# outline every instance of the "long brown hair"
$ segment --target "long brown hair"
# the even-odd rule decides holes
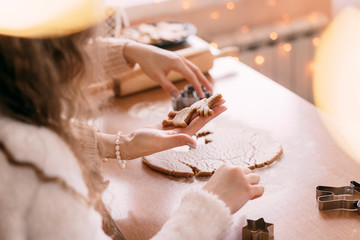
[[[116,239],[123,239],[122,235],[108,213],[101,199],[101,194],[106,185],[98,169],[89,165],[81,156],[79,146],[74,143],[74,137],[71,131],[71,119],[83,117],[83,109],[90,110],[83,91],[90,61],[84,46],[92,35],[91,29],[82,32],[63,37],[38,39],[19,38],[0,35],[0,115],[33,125],[47,127],[63,138],[74,152],[81,167],[84,180],[89,189],[90,203],[103,215],[103,228],[106,233]],[[47,182],[58,182],[67,192],[75,192],[60,179],[48,178],[42,171],[32,164],[16,161],[2,145],[0,150],[6,153],[9,163],[18,167],[26,167],[35,171],[40,181]]]
[[[0,113],[18,120],[29,123],[48,127],[62,136],[66,135],[63,129],[68,129],[70,118],[76,114],[76,107],[73,103],[80,100],[83,95],[81,91],[83,81],[77,81],[84,76],[87,56],[82,46],[91,33],[88,31],[83,32],[60,38],[37,39],[15,38],[17,37],[0,36],[0,78],[1,82],[0,95]]]

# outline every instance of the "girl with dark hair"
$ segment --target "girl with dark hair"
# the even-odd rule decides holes
[[[125,239],[109,215],[101,199],[101,195],[107,185],[100,174],[99,167],[101,159],[105,157],[116,158],[122,162],[185,144],[195,147],[195,143],[191,136],[212,119],[226,110],[221,101],[213,108],[214,115],[210,117],[195,117],[186,129],[139,129],[132,133],[115,135],[98,132],[85,123],[89,115],[90,106],[84,90],[89,79],[95,76],[93,60],[88,51],[89,40],[92,36],[91,26],[98,21],[99,5],[89,0],[51,2],[32,0],[31,5],[35,13],[50,11],[54,12],[43,18],[34,14],[23,23],[23,28],[15,28],[10,19],[0,13],[0,198],[0,239],[110,239]],[[247,169],[228,166],[222,166],[202,189],[192,191],[185,195],[178,209],[153,239],[216,239],[231,226],[231,216],[249,200],[261,196],[264,188],[258,185],[260,178]],[[171,68],[190,75],[199,84],[205,84],[196,68],[172,53],[157,51],[153,47],[144,46],[131,42],[119,42],[110,47],[117,50],[119,69],[124,68],[130,63],[139,62],[143,69],[148,67],[147,73],[161,76]],[[154,70],[151,63],[147,64],[139,55],[158,61],[159,69]],[[89,9],[93,10],[97,20],[86,15]],[[107,61],[114,60],[112,56],[108,55]],[[11,6],[7,4],[7,10],[11,12]],[[62,21],[66,14],[68,21]],[[29,1],[16,0],[24,3]],[[75,2],[81,5],[71,5]],[[76,18],[82,14],[83,18]]]

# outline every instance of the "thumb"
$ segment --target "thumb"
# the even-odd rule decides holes
[[[192,148],[196,148],[196,141],[190,136],[186,134],[181,133],[178,133],[174,134],[170,134],[165,137],[166,139],[165,144],[168,149],[185,145],[187,145]]]

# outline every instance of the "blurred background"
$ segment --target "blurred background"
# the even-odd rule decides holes
[[[239,48],[239,60],[253,68],[310,102],[314,103],[312,84],[314,65],[314,54],[317,47],[321,44],[320,37],[322,32],[338,12],[347,6],[360,7],[360,0],[240,0],[236,1],[216,0],[133,0],[129,1],[121,0],[110,0],[108,4],[121,6],[125,11],[131,26],[146,22],[173,21],[189,22],[197,26],[197,35],[217,48],[223,48],[229,46],[235,46]]]

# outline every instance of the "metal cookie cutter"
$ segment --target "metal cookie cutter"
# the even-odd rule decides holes
[[[173,97],[172,100],[173,109],[176,111],[178,111],[186,107],[188,107],[192,105],[194,103],[202,99],[197,94],[193,86],[191,85],[186,85],[182,91],[180,92],[180,96],[176,98]],[[207,91],[205,87],[202,87],[202,89],[204,93],[206,98],[210,97],[212,94],[211,92]]]
[[[356,211],[360,216],[360,200],[347,200],[346,197],[342,199],[338,199],[334,196],[341,195],[354,195],[355,191],[360,192],[360,184],[355,181],[351,181],[349,186],[338,187],[322,186],[316,186],[316,196],[318,203],[319,210],[328,210],[339,209],[352,211]]]
[[[247,220],[247,226],[243,227],[242,232],[242,239],[245,240],[273,240],[274,238],[274,224],[265,222],[263,218],[261,218],[257,220]]]

